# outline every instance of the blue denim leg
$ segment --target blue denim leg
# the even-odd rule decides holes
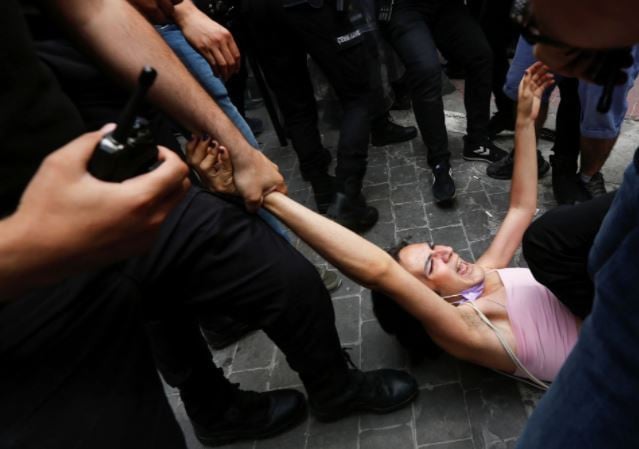
[[[613,92],[612,102],[610,110],[606,114],[599,113],[596,109],[597,104],[602,93],[603,87],[590,82],[582,81],[579,82],[579,94],[581,106],[581,136],[596,139],[615,139],[619,134],[622,123],[628,107],[627,98],[628,93],[633,86],[639,70],[639,46],[636,45],[631,52],[634,59],[634,64],[626,70],[628,77],[626,83],[616,86]]]
[[[524,39],[521,36],[518,41],[514,57],[506,76],[506,80],[502,90],[512,101],[517,101],[518,97],[518,87],[526,69],[537,61],[534,55],[532,46]],[[542,97],[542,102],[548,102],[554,87],[545,91]],[[560,81],[555,76],[556,82]]]
[[[602,448],[615,449],[639,447],[639,436],[637,402],[639,395],[639,266],[636,259],[639,248],[639,151],[635,156],[635,162],[626,171],[623,182],[597,236],[589,257],[589,267],[594,278],[596,293],[593,312],[583,325],[578,342],[549,391],[540,402],[519,441],[518,449]]]
[[[243,135],[250,145],[259,150],[259,145],[250,128],[230,99],[225,84],[213,72],[208,62],[189,44],[177,25],[165,25],[157,28],[161,36],[172,49],[191,73],[216,102]],[[258,213],[277,233],[288,239],[285,229],[280,221],[264,209],[260,209]]]
[[[228,95],[228,92],[222,80],[215,76],[207,60],[198,53],[188,42],[177,25],[165,25],[157,28],[160,34],[171,48],[176,54],[191,73],[211,96],[240,131],[248,142],[255,148],[260,148],[250,128],[231,101]]]

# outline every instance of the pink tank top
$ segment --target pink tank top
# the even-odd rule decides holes
[[[542,380],[551,381],[555,378],[576,342],[578,337],[578,327],[576,318],[550,291],[534,279],[529,269],[521,268],[508,268],[497,270],[506,290],[507,300],[506,306],[517,346],[516,354],[524,366],[534,375]],[[522,377],[528,377],[518,368],[514,375]]]

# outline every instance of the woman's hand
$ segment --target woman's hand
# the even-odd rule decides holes
[[[517,121],[521,124],[525,124],[534,123],[539,113],[541,101],[541,97],[544,91],[554,83],[553,74],[549,72],[549,67],[540,62],[537,62],[527,69],[519,85],[517,116]]]
[[[194,168],[202,180],[208,187],[217,192],[229,194],[238,194],[233,177],[233,167],[228,150],[209,137],[198,137],[194,136],[186,145],[187,155],[187,160],[190,166]]]

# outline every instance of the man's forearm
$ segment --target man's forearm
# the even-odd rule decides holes
[[[229,149],[234,164],[242,164],[244,158],[252,149],[241,134],[208,94],[191,75],[150,24],[130,5],[124,0],[52,0],[57,14],[71,26],[67,27],[115,77],[128,85],[134,84],[143,65],[148,64],[154,66],[158,72],[158,79],[149,93],[151,101],[195,134],[208,133]]]
[[[42,261],[44,257],[42,248],[38,248],[36,237],[26,235],[15,215],[0,221],[0,234],[2,238],[0,242],[0,304],[9,301],[29,289],[41,283],[42,273]],[[54,273],[55,269],[49,270]]]

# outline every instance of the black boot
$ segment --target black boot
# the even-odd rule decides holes
[[[418,395],[419,389],[415,379],[407,373],[397,370],[385,369],[363,372],[356,368],[345,352],[346,361],[353,367],[348,371],[345,381],[335,385],[329,384],[319,391],[309,390],[309,404],[314,415],[319,421],[328,422],[337,420],[356,412],[367,412],[381,414],[389,413],[410,404]]]
[[[336,191],[335,178],[327,173],[318,173],[308,178],[311,184],[317,209],[319,213],[325,214],[331,204],[335,199]]]
[[[374,146],[383,146],[407,141],[413,139],[417,136],[417,129],[413,126],[402,126],[395,123],[391,119],[390,114],[387,113],[382,116],[373,120],[371,128],[371,144]]]
[[[576,162],[566,160],[556,155],[550,155],[550,163],[552,167],[552,181],[553,193],[558,204],[574,204],[587,201],[592,198],[585,188],[577,172]]]
[[[494,179],[506,180],[512,178],[514,166],[514,148],[507,156],[489,165],[486,170],[488,176]],[[539,150],[537,150],[537,157],[538,179],[541,179],[550,169],[550,164],[544,159]]]
[[[515,102],[513,102],[511,108],[507,108],[504,110],[500,110],[491,117],[487,126],[488,136],[490,139],[494,139],[498,135],[504,131],[514,131],[516,118],[515,107]]]
[[[311,183],[312,188],[318,212],[325,214],[329,206],[335,199],[336,185],[335,178],[328,174],[328,168],[332,160],[332,156],[328,150],[324,148],[315,162],[313,167],[305,169],[301,174],[303,179]]]
[[[367,205],[364,197],[361,193],[361,181],[353,178],[350,178],[345,181],[343,186],[338,188],[335,199],[328,209],[327,215],[336,222],[356,232],[363,232],[373,227],[377,221],[379,216],[377,209]]]
[[[304,420],[307,415],[307,410],[304,395],[296,390],[286,389],[272,391],[261,393],[239,390],[236,386],[229,406],[222,415],[213,417],[205,422],[199,422],[191,418],[195,434],[200,442],[208,446],[217,446],[229,444],[237,441],[259,439],[273,436],[290,429]]]

